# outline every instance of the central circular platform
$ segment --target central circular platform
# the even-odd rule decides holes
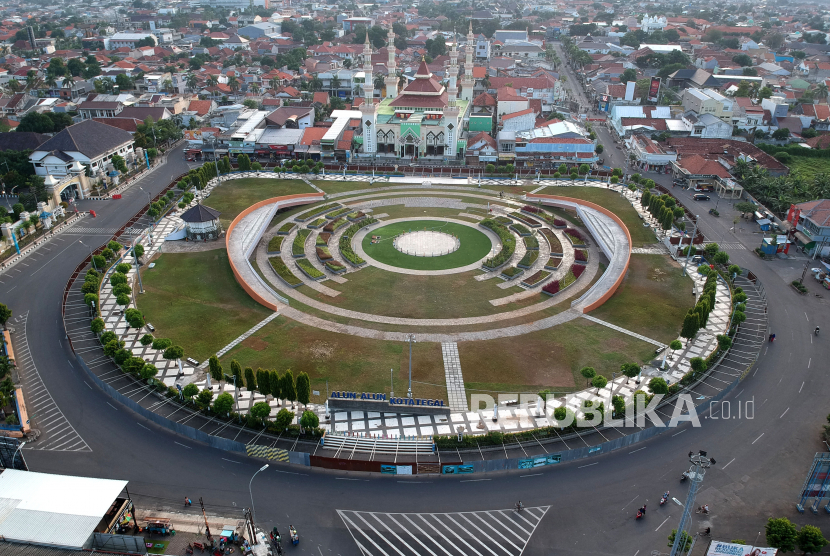
[[[420,257],[433,257],[447,255],[457,250],[460,246],[460,240],[453,235],[445,232],[433,230],[418,230],[401,234],[393,239],[393,246],[399,251],[405,254]]]
[[[431,219],[412,218],[378,223],[360,231],[355,238],[355,247],[360,255],[371,265],[388,270],[409,273],[413,271],[424,274],[447,274],[472,269],[493,250],[500,246],[497,236],[492,237],[483,229],[472,223],[441,218]],[[403,240],[399,248],[398,239]]]

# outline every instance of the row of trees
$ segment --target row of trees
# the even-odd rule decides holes
[[[288,369],[282,374],[275,370],[267,370],[259,368],[255,371],[249,366],[243,370],[238,360],[232,360],[230,364],[230,375],[226,375],[218,358],[214,355],[209,360],[209,373],[214,380],[232,383],[237,387],[243,386],[252,392],[258,392],[265,396],[270,396],[278,400],[286,400],[292,403],[297,402],[305,406],[310,402],[311,390],[309,376],[304,372],[300,372],[295,381],[292,369]]]
[[[667,231],[671,231],[676,220],[683,217],[685,213],[684,209],[678,205],[676,200],[668,194],[658,195],[652,194],[648,187],[651,184],[646,184],[646,188],[641,197],[641,203],[643,207],[647,209],[652,216],[657,219],[663,229]],[[684,229],[685,225],[681,222],[677,228]],[[645,180],[653,182],[652,180]]]

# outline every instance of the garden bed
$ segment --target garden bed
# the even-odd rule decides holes
[[[282,281],[290,288],[295,288],[303,284],[302,280],[295,275],[286,265],[280,257],[271,257],[269,260],[270,265]]]
[[[530,236],[528,237],[524,237],[523,240],[526,250],[539,250],[539,243],[535,236]]]
[[[557,236],[549,229],[543,229],[539,231],[547,240],[550,246],[551,256],[563,256],[563,251],[561,242]]]
[[[508,280],[513,280],[518,277],[522,275],[525,271],[516,267],[510,267],[502,270],[501,275]]]
[[[527,251],[524,256],[517,265],[519,267],[528,269],[538,260],[539,254],[538,250],[536,251]]]
[[[325,218],[319,218],[308,224],[307,225],[308,228],[315,229],[319,228],[326,224],[329,221]]]
[[[510,216],[515,219],[532,228],[536,228],[541,227],[541,223],[535,219],[525,215],[520,212],[513,212]]]
[[[314,267],[311,262],[307,259],[300,259],[296,261],[297,265],[303,273],[311,279],[317,281],[321,280],[325,278],[325,274]]]
[[[303,215],[297,217],[295,220],[299,222],[305,222],[319,217],[340,207],[341,207],[340,203],[335,202],[317,208]]]
[[[529,236],[532,234],[531,231],[524,226],[520,224],[514,224],[509,228],[519,235],[523,237]]]
[[[347,269],[343,264],[337,261],[329,261],[324,264],[328,270],[336,274],[340,274],[344,273]]]
[[[326,218],[330,220],[335,220],[342,216],[343,216],[353,211],[348,207],[344,207],[340,209],[326,214]]]
[[[562,257],[550,257],[548,261],[545,264],[544,268],[551,270],[557,270],[561,264],[562,260]]]
[[[305,257],[305,243],[308,237],[311,233],[311,231],[307,229],[301,229],[297,234],[294,240],[292,247],[292,253],[295,258]]]
[[[318,241],[317,245],[320,245],[319,240],[322,240],[323,244],[321,245],[326,246],[328,246],[328,243],[332,235],[333,234],[325,233],[327,232],[322,232],[318,234]]]
[[[574,263],[578,265],[587,265],[588,261],[589,253],[586,249],[576,249],[574,252],[574,256],[575,258]]]
[[[328,233],[333,233],[340,228],[348,224],[348,220],[344,218],[342,218],[332,221],[323,228],[324,231]]]
[[[322,237],[324,235],[319,233],[315,240],[315,246],[319,247],[326,246],[327,244],[326,240]]]
[[[333,258],[328,247],[316,247],[316,255],[319,260],[324,263],[333,259]]]
[[[582,235],[578,230],[571,228],[565,228],[564,232],[566,236],[575,248],[585,248],[586,246],[584,239]]]
[[[483,266],[490,269],[495,269],[503,265],[509,261],[515,251],[516,243],[516,239],[505,226],[492,219],[486,219],[479,222],[479,226],[485,227],[497,234],[502,244],[501,250],[493,257],[484,261]]]
[[[540,270],[528,278],[522,281],[522,284],[528,287],[532,287],[537,285],[548,278],[551,274],[551,272]]]
[[[365,265],[365,261],[353,251],[351,244],[351,240],[357,233],[362,228],[372,224],[378,222],[376,218],[368,217],[357,223],[353,224],[341,235],[338,246],[341,254],[351,266],[359,267]]]
[[[276,235],[269,240],[267,247],[267,254],[272,255],[279,254],[281,251],[281,246],[283,241],[285,237],[280,235]]]
[[[579,265],[574,265],[569,270],[567,274],[562,278],[560,280],[551,282],[542,288],[542,292],[550,296],[552,296],[562,291],[577,281],[578,277],[585,271],[585,266]]]
[[[358,212],[353,212],[347,215],[347,219],[351,222],[356,222],[366,217],[366,216],[363,212],[357,211]]]
[[[495,221],[500,224],[507,226],[511,225],[513,222],[513,220],[507,217],[503,216],[499,216],[494,218]]]
[[[277,233],[279,235],[288,235],[297,227],[296,224],[292,223],[293,222],[289,222],[280,227]]]

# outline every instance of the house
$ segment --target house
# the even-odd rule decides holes
[[[469,121],[468,128],[470,133],[478,131],[491,132],[493,128],[493,118],[497,103],[496,99],[491,95],[487,93],[482,93],[473,100],[471,112],[469,116]]]
[[[699,68],[697,69],[687,69],[679,70],[669,75],[668,84],[671,87],[679,87],[680,89],[693,88],[701,88],[718,87],[717,80],[713,79],[712,74]]]
[[[635,134],[625,141],[630,153],[634,155],[634,162],[633,166],[639,171],[651,171],[663,173],[669,173],[672,169],[672,164],[677,161],[677,152],[669,147],[664,147],[652,139],[644,135]]]
[[[712,114],[697,114],[689,110],[680,118],[690,131],[691,137],[708,138],[731,138],[733,129],[732,124],[723,121]]]
[[[29,150],[34,150],[41,144],[46,141],[49,137],[40,133],[30,132],[4,132],[0,134],[0,152],[12,150],[16,151]]]
[[[725,122],[731,123],[733,111],[733,100],[730,99],[711,89],[699,89],[692,88],[684,90],[681,98],[681,102],[685,110],[691,110],[699,114],[711,114]]]
[[[267,115],[265,119],[266,125],[278,129],[286,128],[293,129],[304,129],[314,125],[315,117],[315,111],[313,107],[303,107],[290,105],[280,107]]]
[[[715,186],[719,180],[730,179],[731,175],[729,171],[721,161],[708,159],[698,154],[679,157],[672,165],[675,177],[686,180],[692,188],[701,185],[710,185]]]
[[[497,91],[497,114],[499,118],[504,115],[518,112],[529,108],[529,104],[528,99],[517,94],[515,90],[509,87],[503,87]]]
[[[501,115],[501,129],[509,131],[522,131],[532,129],[535,123],[537,115],[536,111],[532,107],[512,113]]]
[[[826,104],[800,104],[795,110],[802,122],[802,128],[811,127],[819,131],[827,131],[830,127],[830,107]]]
[[[104,46],[106,50],[114,50],[123,47],[134,49],[138,42],[145,41],[149,38],[155,45],[158,42],[155,36],[151,33],[132,33],[120,32],[104,39]]]
[[[822,257],[830,255],[830,200],[822,199],[796,204],[792,204],[788,211],[786,219],[795,229],[793,236],[797,245],[801,247],[809,256],[816,254]]]
[[[482,162],[487,163],[493,163],[498,161],[498,146],[496,140],[486,132],[482,131],[471,138],[467,140],[467,147],[466,158],[468,164],[474,164]]]
[[[254,40],[266,37],[276,37],[280,35],[281,31],[281,25],[276,23],[268,22],[264,22],[262,23],[257,23],[239,28],[237,34],[249,40]]]

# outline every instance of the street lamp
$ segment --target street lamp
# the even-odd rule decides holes
[[[415,343],[416,341],[413,334],[409,334],[407,337],[409,344],[409,385],[408,390],[407,397],[411,399],[412,397],[412,343]]]
[[[252,492],[252,482],[256,475],[269,467],[269,464],[266,464],[253,474],[249,483],[249,493],[251,497],[252,506],[251,509],[251,516],[252,526],[255,522],[255,517],[254,502]],[[253,543],[257,544],[256,536],[254,527],[252,527],[254,534]]]
[[[90,246],[86,245],[83,241],[79,240],[79,243],[90,249],[90,257],[92,265],[94,269],[97,273],[97,268],[95,264],[93,252],[93,250]]]
[[[689,452],[689,459],[692,464],[688,472],[688,477],[690,481],[689,493],[686,500],[683,511],[671,551],[670,556],[675,556],[684,554],[686,549],[685,545],[681,548],[681,538],[683,538],[687,522],[690,521],[691,511],[694,506],[696,493],[703,480],[706,470],[712,465],[716,463],[714,458],[709,458],[706,451],[701,450],[696,454]]]
[[[11,464],[11,468],[14,469],[14,461],[17,454],[23,447],[27,442],[28,441],[24,441],[20,443],[18,447],[13,454],[10,464]],[[24,467],[26,467],[25,464],[25,460],[24,463]]]
[[[140,186],[137,187],[146,194],[148,198],[148,210],[152,203],[151,197],[149,193]],[[153,243],[153,239],[152,232],[153,226],[152,221],[149,227],[149,233],[150,245],[154,244]]]

